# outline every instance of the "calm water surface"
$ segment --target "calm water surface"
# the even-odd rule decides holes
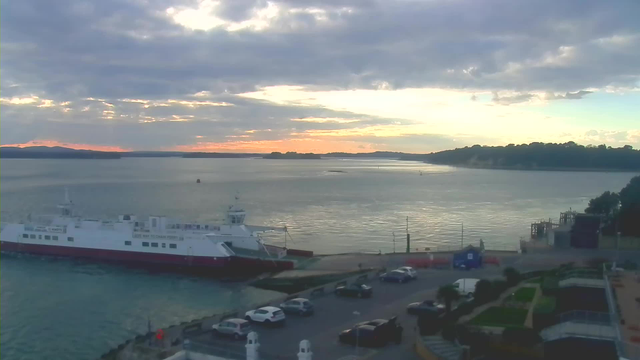
[[[582,210],[590,198],[606,190],[620,190],[635,174],[629,173],[537,172],[465,169],[389,160],[307,160],[133,158],[117,160],[22,160],[4,159],[0,161],[0,204],[3,222],[19,220],[30,214],[55,213],[55,205],[62,200],[64,187],[68,187],[78,212],[96,218],[116,216],[121,213],[162,214],[187,220],[214,221],[222,218],[236,191],[241,194],[240,204],[249,212],[247,222],[259,225],[287,225],[294,241],[288,246],[313,250],[320,253],[356,251],[392,251],[394,232],[401,248],[408,216],[413,247],[420,248],[460,243],[462,222],[465,242],[477,242],[481,237],[488,246],[516,246],[519,238],[528,235],[530,222],[543,218],[555,218],[570,207]],[[118,343],[146,330],[148,317],[154,326],[164,326],[217,312],[231,305],[247,303],[276,296],[275,293],[176,274],[158,274],[116,266],[61,259],[3,255],[1,262],[0,349],[2,359],[42,359],[54,354],[61,359],[94,358]],[[268,239],[273,242],[283,242],[279,236]]]

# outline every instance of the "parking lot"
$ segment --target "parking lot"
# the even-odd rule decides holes
[[[411,346],[415,337],[416,317],[406,314],[406,306],[410,303],[434,298],[438,287],[464,277],[489,278],[500,276],[502,267],[490,267],[466,273],[456,270],[418,270],[418,279],[405,284],[380,282],[376,279],[370,280],[367,284],[373,286],[373,298],[366,299],[339,297],[328,295],[312,300],[315,307],[315,314],[308,317],[287,315],[286,324],[280,327],[269,327],[253,323],[253,330],[259,334],[260,352],[263,357],[294,358],[298,351],[299,342],[304,339],[309,340],[315,359],[337,359],[362,358],[381,359],[395,357],[405,359],[416,358]],[[351,328],[355,323],[379,318],[387,319],[393,316],[398,316],[398,322],[404,327],[402,344],[398,345],[390,343],[385,347],[377,349],[356,348],[355,346],[341,344],[337,341],[339,332]],[[210,334],[203,334],[193,340],[240,354],[245,354],[245,341],[236,341],[224,338],[215,338]]]

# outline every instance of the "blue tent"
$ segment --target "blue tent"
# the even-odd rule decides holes
[[[462,250],[453,254],[453,267],[456,268],[467,269],[478,268],[482,266],[482,251],[478,248],[470,245]]]

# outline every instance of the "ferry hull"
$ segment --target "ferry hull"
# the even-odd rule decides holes
[[[189,256],[166,254],[161,254],[84,248],[21,243],[0,241],[0,251],[12,253],[22,253],[39,255],[56,256],[91,259],[140,265],[152,265],[170,268],[191,269],[195,271],[203,270],[209,274],[239,275],[254,274],[264,272],[286,270],[294,268],[294,263],[290,261],[275,261],[236,256],[228,257],[217,257]]]

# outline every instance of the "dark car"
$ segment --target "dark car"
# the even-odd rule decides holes
[[[403,328],[396,323],[396,319],[395,317],[389,320],[379,319],[358,323],[353,328],[342,331],[339,335],[339,342],[360,346],[379,347],[385,346],[388,342],[393,341],[399,344],[401,341]]]
[[[412,303],[407,306],[407,313],[415,315],[419,315],[426,312],[441,313],[445,311],[445,306],[432,300],[424,300],[426,301]]]
[[[335,292],[336,296],[347,296],[363,298],[364,297],[372,297],[372,287],[362,284],[352,284],[352,285],[336,287]]]
[[[405,272],[398,270],[394,270],[383,274],[379,277],[380,281],[390,282],[405,283],[411,280],[411,276]]]

